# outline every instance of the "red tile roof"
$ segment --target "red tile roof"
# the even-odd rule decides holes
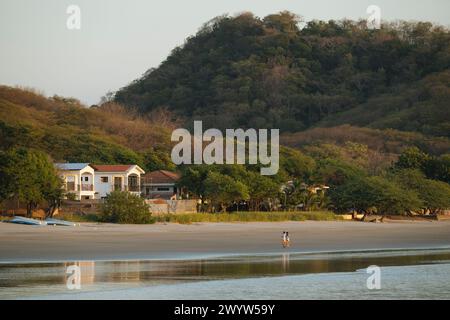
[[[129,170],[133,165],[91,165],[96,171],[105,172],[125,172]]]
[[[159,170],[151,172],[150,172],[144,175],[143,178],[144,183],[175,183],[180,179],[180,175],[177,173],[164,170]]]

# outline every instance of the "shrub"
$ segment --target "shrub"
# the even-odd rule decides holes
[[[98,222],[100,217],[96,214],[81,214],[67,213],[63,213],[55,217],[57,219],[65,220],[73,222]]]
[[[149,207],[141,197],[127,192],[119,191],[113,191],[107,197],[101,207],[101,220],[105,222],[122,223],[131,223],[138,224],[151,223],[152,221],[151,215]]]
[[[184,224],[189,224],[199,222],[271,222],[294,221],[317,220],[340,220],[340,217],[328,211],[320,211],[316,212],[243,212],[221,213],[213,213],[177,214],[178,215],[170,214],[160,215],[155,217],[156,222],[170,222]]]
[[[76,194],[72,192],[69,192],[65,194],[65,195],[67,199],[68,200],[75,201],[77,197],[76,198]]]

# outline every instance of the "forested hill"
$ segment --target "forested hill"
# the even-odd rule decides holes
[[[314,127],[329,127],[349,124],[353,126],[380,129],[390,128],[406,131],[414,131],[433,136],[450,136],[450,36],[449,29],[423,22],[408,23],[404,22],[383,24],[381,30],[368,30],[364,21],[310,21],[301,30],[298,26],[299,19],[293,13],[284,12],[261,18],[246,13],[235,17],[225,16],[216,18],[203,26],[196,35],[188,39],[184,45],[175,49],[158,68],[149,70],[140,78],[115,93],[115,101],[131,107],[138,107],[141,112],[146,113],[163,107],[170,109],[190,123],[194,119],[202,119],[206,126],[222,128],[247,127],[261,128],[268,127],[280,128],[284,132],[295,132]]]
[[[169,159],[171,123],[167,123],[163,118],[153,115],[153,120],[134,114],[121,106],[110,102],[102,105],[88,108],[75,99],[56,96],[48,98],[32,90],[0,86],[0,152],[13,148],[31,148],[43,151],[51,156],[55,161],[64,162],[86,162],[103,164],[136,163],[148,170],[153,169],[162,162],[170,164]]]

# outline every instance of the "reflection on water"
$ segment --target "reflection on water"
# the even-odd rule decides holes
[[[72,273],[67,273],[68,267],[74,265],[79,268],[79,277],[81,289],[76,292],[101,292],[105,290],[110,290],[173,284],[193,283],[203,281],[258,278],[311,274],[354,272],[366,268],[371,265],[377,265],[382,267],[393,266],[407,266],[448,264],[450,260],[450,250],[410,250],[408,251],[391,251],[301,254],[295,253],[286,253],[281,255],[265,256],[242,256],[197,260],[176,260],[154,261],[150,260],[128,261],[90,261],[55,263],[38,263],[0,264],[0,298],[18,298],[30,296],[43,296],[49,294],[68,293],[67,282]]]

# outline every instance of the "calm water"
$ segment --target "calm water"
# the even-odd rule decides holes
[[[50,299],[322,299],[448,299],[450,295],[450,250],[416,250],[302,254],[288,253],[281,255],[261,256],[241,256],[200,260],[132,261],[91,261],[56,263],[38,263],[0,264],[0,299],[21,299],[25,298]],[[381,266],[381,290],[367,290],[366,282],[369,275],[365,269],[371,265]],[[68,267],[75,265],[80,268],[80,289],[69,290],[66,284],[72,272],[66,273]]]

